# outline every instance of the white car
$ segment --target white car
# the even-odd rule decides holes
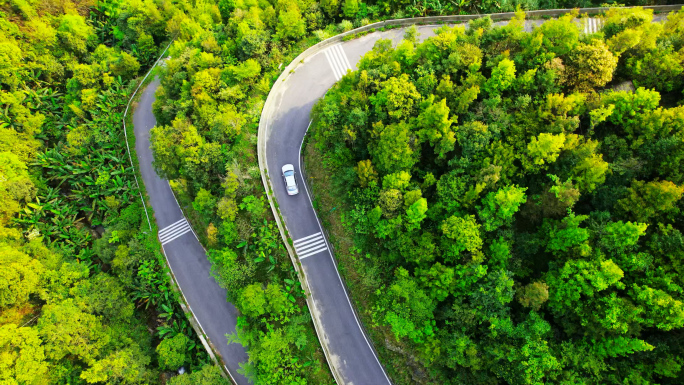
[[[292,164],[287,164],[282,167],[282,173],[286,186],[286,190],[288,195],[295,195],[299,192],[295,174],[294,167]]]

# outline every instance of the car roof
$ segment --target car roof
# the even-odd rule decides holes
[[[286,182],[288,186],[291,186],[296,185],[295,179],[294,176],[289,176],[285,177]]]

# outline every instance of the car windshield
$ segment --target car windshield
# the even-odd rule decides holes
[[[289,177],[289,176],[293,176],[294,175],[294,171],[290,170],[284,172],[284,176]]]
[[[295,191],[296,189],[296,187],[294,186],[289,186],[286,188],[290,191]]]

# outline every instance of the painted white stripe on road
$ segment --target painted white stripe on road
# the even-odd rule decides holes
[[[340,79],[337,68],[333,64],[329,53],[328,50],[325,50],[324,53],[332,70],[334,76],[336,80],[339,80]]]
[[[299,243],[294,246],[297,248],[301,248],[308,244],[310,244],[319,240],[322,239],[320,236],[312,239],[307,240],[303,242]]]
[[[334,48],[337,46],[334,46],[330,48],[330,53],[332,58],[338,69],[339,76],[340,80],[346,73],[346,69],[341,58],[340,59],[338,51]]]
[[[294,244],[295,249],[298,253],[302,252],[304,250],[308,249],[315,244],[318,244],[324,242],[324,238],[321,234],[317,235],[317,236],[305,241],[306,242],[301,242],[295,245]]]
[[[185,219],[184,218],[181,222],[175,223],[161,230],[160,230],[158,234],[160,238],[162,238],[168,235],[185,226],[187,223]]]
[[[184,226],[180,227],[172,232],[168,233],[161,237],[160,236],[160,240],[162,243],[166,243],[166,241],[180,234],[180,235],[184,234],[190,230],[191,230],[190,226],[186,223]]]
[[[178,227],[183,225],[186,221],[184,217],[182,219],[176,222],[175,222],[159,231],[159,236],[162,236],[167,233]]]
[[[192,232],[192,230],[189,226],[186,230],[175,235],[162,241],[162,245],[165,245],[184,235]]]
[[[183,219],[159,231],[159,239],[163,246],[164,245],[178,238],[179,237],[192,231],[191,227],[184,217]]]
[[[182,228],[177,230],[170,234],[163,236],[165,237],[160,237],[160,241],[163,244],[167,243],[169,240],[173,239],[178,236],[182,235],[190,231],[192,231],[191,230],[190,226],[185,226]]]
[[[300,255],[299,258],[300,260],[308,257],[322,252],[328,250],[327,246],[323,245],[323,247],[314,251],[310,252],[306,254]]]
[[[352,70],[352,68],[344,51],[340,43],[334,47],[339,51],[339,53],[340,57],[345,65],[346,69]],[[346,71],[345,69],[345,73],[346,75]]]
[[[336,62],[340,71],[340,80],[347,72],[347,68],[335,47],[331,47],[331,51],[333,55],[332,56]]]
[[[343,76],[346,75],[348,70],[352,70],[352,68],[343,49],[341,44],[339,44],[332,47],[337,51],[337,55],[344,68],[343,72]]]
[[[346,74],[348,70],[352,70],[351,66],[340,43],[335,45],[330,47],[324,51],[324,53],[332,70],[336,80],[340,80]]]
[[[300,259],[301,259],[317,254],[326,250],[328,250],[327,244],[325,239],[321,232],[319,232],[314,234],[301,238],[293,242],[294,247],[296,252]]]
[[[585,34],[593,34],[599,32],[602,28],[604,24],[604,20],[600,18],[587,18],[585,20],[583,32]]]
[[[319,247],[324,244],[325,244],[325,240],[323,239],[319,239],[315,241],[315,242],[305,246],[298,248],[297,247],[297,252],[300,253],[305,253],[311,250]]]
[[[309,239],[313,237],[319,236],[322,233],[320,232],[313,234],[299,239],[294,241],[293,240],[293,244],[297,244],[305,240]]]

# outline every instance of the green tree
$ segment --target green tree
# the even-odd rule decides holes
[[[238,292],[243,288],[253,281],[256,273],[256,265],[251,261],[242,261],[238,259],[238,255],[234,251],[229,248],[224,248],[220,250],[208,250],[208,257],[212,264],[212,274],[216,279],[221,287],[227,289],[229,300],[234,303]],[[225,221],[221,227],[225,232],[227,222],[234,229],[235,225],[231,222]]]
[[[451,127],[453,121],[449,119],[449,109],[446,103],[446,99],[442,99],[439,103],[434,103],[434,96],[431,95],[428,99],[421,103],[422,112],[417,117],[417,124],[419,129],[418,134],[423,141],[429,141],[430,145],[434,147],[435,154],[440,158],[445,158],[447,152],[453,151],[456,141],[454,132]]]
[[[649,182],[633,180],[631,186],[628,190],[627,196],[618,201],[619,206],[626,212],[630,214],[636,221],[643,222],[647,222],[652,218],[659,215],[675,214],[679,212],[676,204],[681,198],[684,193],[684,187],[680,187],[669,181],[653,181]]]
[[[610,223],[604,227],[603,233],[601,239],[601,244],[603,245],[609,250],[620,254],[628,250],[632,249],[637,245],[639,238],[645,234],[649,224],[618,221]]]
[[[613,74],[617,67],[618,59],[608,48],[606,44],[600,40],[594,40],[589,44],[580,43],[569,55],[566,70],[565,80],[567,85],[571,88],[580,91],[589,91],[598,87],[602,87],[612,80]]]
[[[204,142],[203,138],[199,134],[196,128],[186,120],[179,119],[175,119],[171,126],[157,126],[152,129],[150,141],[154,157],[153,165],[158,174],[163,177],[171,180],[176,179],[186,172],[186,163],[199,163],[199,151]]]
[[[403,192],[406,191],[409,186],[411,179],[411,174],[405,171],[400,171],[392,174],[384,175],[383,179],[382,187],[385,189],[394,189],[399,190]]]
[[[42,288],[42,279],[46,268],[37,260],[9,245],[0,243],[0,309],[15,305],[22,304],[28,301],[30,295],[38,293]]]
[[[222,376],[221,369],[217,366],[207,364],[207,365],[202,366],[200,370],[195,371],[190,374],[187,373],[182,375],[172,377],[168,382],[169,385],[230,385],[229,381]]]
[[[256,79],[261,72],[262,68],[258,61],[253,59],[248,59],[236,65],[230,67],[231,74],[237,82],[255,83]]]
[[[408,271],[402,268],[398,268],[395,272],[396,281],[389,287],[388,294],[389,309],[385,314],[383,318],[384,323],[390,326],[396,338],[408,337],[415,342],[419,343],[423,342],[425,338],[433,334],[432,320],[434,316],[433,311],[435,307],[435,303],[424,291],[420,289],[416,280],[409,275]]]
[[[577,159],[571,173],[572,177],[581,193],[594,191],[597,187],[605,182],[606,176],[610,171],[609,164],[603,159],[603,155],[597,152],[599,142],[590,140],[585,143],[572,150],[572,156]]]
[[[639,339],[619,336],[618,337],[606,338],[595,344],[593,344],[592,349],[597,356],[602,357],[616,357],[629,355],[638,352],[652,351],[655,347]]]
[[[478,213],[481,220],[486,231],[493,231],[500,227],[511,223],[514,215],[527,198],[525,194],[526,188],[519,187],[514,185],[508,185],[488,194],[482,201],[482,205],[479,209]]]
[[[157,347],[156,350],[158,357],[160,369],[169,370],[175,371],[188,361],[188,355],[187,355],[190,339],[183,334],[179,333],[171,338],[167,338],[161,341]]]
[[[562,133],[557,135],[546,133],[540,133],[537,137],[533,137],[527,146],[527,152],[532,161],[532,163],[538,166],[555,162],[563,147],[565,142],[565,135]]]
[[[661,97],[657,91],[653,90],[648,90],[642,87],[638,87],[635,92],[615,91],[608,92],[602,96],[602,101],[604,105],[613,107],[609,119],[612,123],[621,125],[628,129],[638,124],[640,116],[646,112],[654,110],[659,106]]]
[[[257,317],[266,313],[267,309],[267,301],[265,291],[260,283],[254,283],[245,287],[240,294],[239,302],[241,311],[244,314],[250,317]]]
[[[636,56],[628,58],[625,64],[626,70],[639,87],[653,88],[659,91],[669,92],[681,87],[682,83],[681,79],[681,75],[684,70],[681,56],[670,48],[661,48],[650,51],[641,57]]]
[[[211,193],[211,192],[202,188],[198,192],[192,204],[194,209],[201,214],[203,218],[208,221],[214,215],[216,208],[217,201],[215,197]]]
[[[518,300],[524,307],[532,308],[533,310],[538,311],[541,307],[549,298],[549,287],[546,283],[537,281],[524,286],[517,292]]]
[[[225,197],[222,197],[217,204],[217,214],[221,219],[229,221],[233,221],[237,215],[238,211],[238,206],[236,200]]]
[[[140,68],[140,64],[136,58],[126,52],[121,52],[120,56],[115,62],[111,64],[110,69],[113,75],[118,76],[129,79],[135,76],[138,72]]]
[[[355,170],[358,176],[361,187],[367,187],[373,183],[377,183],[378,176],[372,164],[371,160],[360,160],[357,164]]]
[[[44,306],[42,315],[38,320],[37,327],[41,337],[45,344],[45,350],[47,358],[58,361],[68,355],[77,357],[89,364],[94,363],[104,348],[109,342],[111,337],[106,332],[98,317],[84,312],[77,307],[74,299],[67,299],[61,302]]]
[[[427,290],[430,297],[431,298],[438,302],[444,301],[451,292],[455,277],[453,268],[445,266],[438,262],[436,262],[428,269],[418,269],[416,272],[416,276]]]
[[[359,11],[359,4],[358,0],[345,0],[343,6],[342,5],[343,12],[345,16],[352,19],[356,17],[356,16]]]
[[[333,19],[337,17],[339,13],[339,9],[340,5],[339,0],[321,0],[320,3],[321,7],[329,18]]]
[[[36,189],[29,175],[27,165],[15,154],[8,152],[0,152],[0,200],[2,204],[0,208],[0,225],[6,225],[10,220],[20,209],[23,204],[32,200],[36,193]]]
[[[663,290],[651,288],[645,285],[641,286],[636,284],[632,288],[630,295],[637,303],[641,304],[646,314],[642,319],[643,324],[650,327],[655,327],[659,329],[667,331],[677,328],[681,328],[684,324],[684,304],[680,301],[674,298]]]
[[[66,14],[62,16],[57,29],[57,35],[64,46],[73,52],[78,55],[83,56],[87,53],[88,46],[91,46],[94,42],[96,38],[95,31],[80,14]]]
[[[569,13],[557,19],[550,20],[542,24],[539,28],[535,29],[531,36],[541,36],[544,48],[558,56],[563,56],[568,54],[576,48],[579,42],[580,32],[578,26],[573,20],[575,15]]]
[[[421,98],[421,96],[407,74],[403,74],[398,77],[392,77],[382,83],[382,88],[376,95],[370,98],[371,102],[374,106],[377,113],[380,114],[386,113],[393,120],[400,121],[409,117],[413,113]]]
[[[480,236],[480,226],[473,215],[463,216],[465,217],[452,216],[446,219],[441,225],[441,229],[445,237],[450,241],[446,243],[447,251],[451,258],[456,258],[461,252],[466,251],[473,253],[477,252],[481,249],[483,242]]]
[[[37,330],[30,327],[18,327],[13,324],[0,325],[0,381],[7,384],[30,384],[46,375],[48,368],[42,342]]]
[[[306,30],[306,23],[302,16],[299,8],[296,3],[290,3],[286,11],[281,11],[278,17],[278,23],[276,29],[278,37],[282,39],[289,39],[296,40],[304,37]]]
[[[420,228],[420,223],[427,217],[426,213],[428,209],[427,202],[426,198],[421,198],[416,201],[408,208],[406,212],[407,220],[407,229],[411,230]]]
[[[600,261],[596,260],[570,260],[557,270],[550,271],[546,276],[546,282],[549,287],[549,306],[557,312],[562,313],[572,312],[582,299],[593,298],[597,293],[612,287],[621,288],[625,286],[619,281],[624,277],[624,272],[611,260]]]
[[[508,59],[502,59],[492,70],[491,76],[484,85],[484,91],[493,96],[499,95],[510,88],[512,86],[515,79],[516,72],[515,63]]]
[[[379,206],[382,210],[383,215],[388,218],[392,218],[396,216],[397,212],[402,206],[404,201],[403,196],[400,190],[394,189],[390,189],[386,190],[381,190],[378,201]]]
[[[149,357],[143,354],[138,347],[134,347],[116,351],[97,361],[89,368],[81,373],[80,377],[88,383],[110,383],[139,384],[146,383],[149,379],[146,367],[151,361]]]
[[[100,273],[94,276],[76,283],[70,291],[70,293],[81,308],[92,314],[102,316],[108,320],[114,320],[127,321],[134,316],[134,306],[127,298],[128,294],[117,278],[104,273]]]
[[[580,254],[587,254],[590,250],[590,246],[586,243],[590,235],[587,229],[579,227],[589,217],[585,215],[576,216],[574,213],[570,212],[562,221],[551,224],[551,220],[546,222],[541,231],[545,232],[548,239],[546,246],[547,251],[557,254],[568,252],[574,248],[579,248]]]
[[[385,126],[376,125],[376,131],[379,131],[375,143],[371,145],[369,149],[373,158],[373,163],[381,173],[387,174],[410,169],[417,162],[419,154],[418,152],[419,148],[415,148],[411,145],[415,142],[415,137],[411,131],[409,125],[403,121],[399,123]]]

